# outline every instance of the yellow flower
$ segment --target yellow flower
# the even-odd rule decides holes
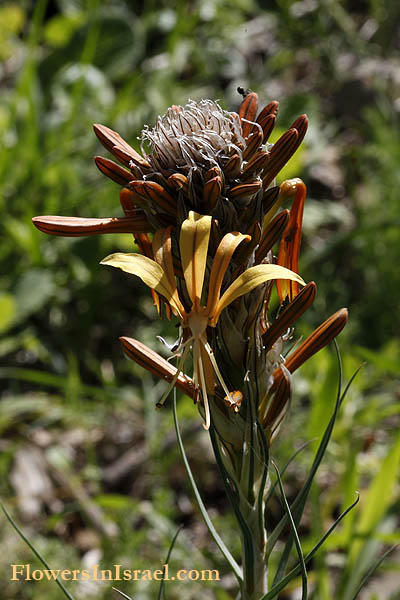
[[[182,224],[179,241],[182,270],[191,308],[186,310],[180,298],[176,283],[172,254],[171,227],[157,231],[154,235],[152,244],[155,261],[143,255],[116,253],[107,257],[100,263],[116,267],[141,278],[143,282],[165,298],[184,329],[189,330],[189,335],[184,337],[176,354],[181,356],[172,386],[181,372],[188,353],[192,346],[194,367],[193,380],[196,390],[201,390],[205,413],[205,429],[210,427],[210,415],[208,394],[214,394],[215,376],[228,398],[234,402],[220,372],[211,347],[207,339],[207,326],[215,327],[222,311],[237,298],[252,291],[255,287],[266,282],[277,279],[293,280],[304,286],[303,278],[281,265],[263,264],[251,267],[238,275],[221,296],[221,290],[225,274],[235,251],[242,242],[250,242],[250,236],[239,232],[228,233],[221,239],[212,262],[207,290],[204,285],[208,250],[212,221],[212,217],[190,211],[188,217]],[[207,296],[207,301],[203,303],[203,296]]]

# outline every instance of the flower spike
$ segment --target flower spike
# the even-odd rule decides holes
[[[164,304],[168,319],[174,313],[181,325],[180,344],[174,356],[178,358],[178,368],[167,369],[156,355],[137,345],[138,351],[130,350],[130,356],[169,381],[170,385],[182,386],[184,362],[190,350],[193,354],[193,395],[208,428],[212,419],[208,396],[219,396],[216,411],[231,407],[225,414],[227,431],[234,415],[244,416],[246,401],[239,373],[229,373],[226,368],[230,363],[244,369],[247,339],[255,334],[260,340],[259,373],[266,369],[262,377],[262,396],[287,398],[290,390],[289,380],[282,375],[283,354],[289,328],[314,300],[315,284],[306,285],[297,272],[305,189],[301,180],[288,180],[279,187],[273,185],[275,176],[297,149],[307,131],[307,116],[300,116],[275,144],[267,143],[278,113],[278,102],[271,102],[258,113],[258,97],[256,93],[240,89],[243,99],[238,111],[229,113],[212,100],[190,101],[184,106],[174,105],[158,118],[154,128],[144,127],[141,137],[141,155],[115,131],[103,125],[95,125],[94,130],[99,140],[118,162],[102,157],[95,158],[98,169],[121,186],[120,201],[125,217],[119,218],[84,219],[53,216],[36,217],[33,222],[40,230],[54,235],[79,236],[121,232],[133,234],[141,254],[115,253],[105,258],[101,264],[114,266],[139,277],[152,291],[153,301],[160,316]],[[297,367],[320,346],[335,326],[328,320],[306,345],[302,344],[286,361],[287,374]],[[288,297],[289,305],[280,309],[277,320],[270,322],[267,311],[275,280],[281,306]],[[291,210],[279,209],[285,201],[294,198]],[[282,236],[277,256],[273,256],[273,248]],[[225,377],[233,384],[226,386]]]
[[[289,220],[290,213],[287,209],[277,214],[275,218],[267,225],[261,237],[260,242],[255,254],[255,261],[257,264],[261,262],[272,248],[277,241],[284,230]]]

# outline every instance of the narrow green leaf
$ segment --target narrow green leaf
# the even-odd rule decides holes
[[[351,377],[342,395],[342,366],[340,352],[336,339],[334,343],[338,364],[338,389],[334,412],[329,422],[322,439],[308,477],[300,492],[293,503],[292,510],[297,525],[299,524],[314,477],[318,469],[327,448],[340,407],[354,378],[363,365],[361,365]],[[274,584],[278,583],[284,575],[294,538],[290,536],[285,546],[274,580]],[[286,526],[287,520],[285,514],[272,533],[267,544],[267,556],[270,553],[279,536],[281,531],[280,526]]]
[[[314,547],[306,556],[304,559],[305,566],[310,561],[321,546],[347,514],[359,503],[359,496],[338,518]],[[282,579],[275,585],[271,589],[267,594],[263,596],[260,600],[271,600],[277,596],[287,585],[289,582],[301,573],[301,567],[299,563]]]
[[[15,530],[18,534],[28,546],[44,566],[47,570],[51,570],[51,568],[45,559],[24,534],[15,522],[10,515],[2,502],[0,500],[0,505],[7,519],[11,524]],[[65,596],[70,600],[74,600],[73,596],[69,592],[65,587],[62,582],[62,581],[57,578],[54,581],[62,591]]]
[[[268,477],[269,455],[269,451],[268,444],[266,438],[265,433],[257,418],[257,428],[262,442],[264,454],[263,460],[264,466],[263,473],[259,489],[258,498],[257,500],[259,516],[258,514],[259,524],[259,528],[265,528],[265,507],[267,506],[267,502],[264,496]],[[257,458],[261,459],[260,458],[257,454]]]
[[[278,469],[273,460],[271,462],[276,472],[277,476],[278,483],[280,490],[285,510],[289,521],[297,552],[299,559],[299,564],[301,572],[302,584],[302,600],[307,600],[307,573],[300,541],[296,527],[284,490],[280,474]]]
[[[170,557],[174,546],[178,536],[180,532],[183,528],[183,525],[180,525],[175,534],[171,542],[166,558],[163,565],[167,565],[169,562]],[[163,577],[160,584],[160,586],[158,596],[158,600],[161,600],[163,596],[164,585],[165,581]],[[165,568],[163,574],[165,575]]]
[[[257,455],[261,463],[264,462],[260,457],[254,447],[255,443],[254,426],[256,420],[254,412],[254,402],[252,402],[252,393],[251,386],[247,383],[248,410],[246,412],[246,418],[244,436],[244,440],[239,485],[240,489],[247,489],[246,497],[251,503],[254,499],[253,489],[255,476],[255,456]]]
[[[301,445],[293,454],[288,460],[281,471],[281,478],[282,478],[288,467],[299,454],[307,447],[316,440],[314,439],[306,442]],[[266,497],[265,501],[265,505],[267,505],[271,498],[278,484],[277,478],[276,480],[271,486]]]
[[[309,474],[302,488],[291,506],[291,510],[296,522],[300,518],[304,508],[306,500],[316,473],[320,465],[330,439],[332,434],[333,428],[337,418],[339,409],[346,396],[351,384],[363,365],[358,368],[350,379],[342,394],[341,391],[341,368],[340,355],[338,352],[339,370],[338,395],[334,411],[322,438],[315,457]],[[284,515],[270,535],[267,545],[267,556],[269,556],[281,533],[288,522],[287,515]]]
[[[242,533],[243,549],[243,555],[248,557],[247,562],[251,565],[254,561],[252,537],[252,533],[246,520],[241,513],[239,506],[239,496],[240,492],[237,483],[228,473],[223,462],[221,455],[214,424],[212,419],[209,432],[217,464],[224,483],[226,493],[231,505]],[[240,582],[241,590],[242,592],[243,577]]]
[[[368,582],[371,577],[379,567],[385,559],[392,551],[398,547],[398,545],[394,545],[385,552],[367,572],[363,578],[360,584],[352,598],[352,600],[356,600],[359,594],[364,587]]]
[[[127,600],[133,600],[132,598],[120,590],[114,587],[111,588]]]

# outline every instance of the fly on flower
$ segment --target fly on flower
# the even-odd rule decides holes
[[[208,286],[204,285],[207,266],[207,259],[212,222],[211,216],[199,214],[191,211],[186,220],[182,223],[179,242],[181,263],[187,294],[191,303],[190,310],[185,309],[177,288],[172,253],[171,228],[157,231],[153,239],[153,252],[155,260],[138,254],[113,254],[105,258],[101,263],[119,268],[126,272],[136,275],[164,298],[180,321],[183,331],[188,330],[176,353],[179,359],[176,375],[171,384],[173,386],[182,370],[186,358],[191,348],[193,353],[193,382],[196,389],[200,390],[205,412],[205,428],[209,429],[210,423],[209,395],[215,395],[215,382],[219,383],[231,404],[236,405],[237,401],[232,396],[222,376],[211,347],[207,338],[207,327],[216,328],[221,312],[236,299],[251,292],[256,287],[272,280],[281,279],[293,280],[304,286],[303,278],[283,266],[268,264],[256,265],[245,270],[233,280],[221,296],[221,290],[228,267],[234,253],[240,244],[250,242],[250,236],[237,232],[227,233],[221,240],[215,253],[209,275]],[[207,296],[207,302],[203,301],[203,296]],[[160,403],[165,400],[166,393]]]

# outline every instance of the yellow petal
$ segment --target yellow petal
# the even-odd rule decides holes
[[[239,232],[233,232],[225,235],[222,239],[216,251],[211,270],[209,284],[207,308],[207,314],[212,315],[218,303],[220,294],[221,287],[225,273],[228,267],[234,253],[237,247],[242,241],[246,240],[246,242],[250,241],[251,237]]]
[[[172,242],[171,237],[172,225],[167,228],[158,230],[153,234],[152,246],[155,262],[162,267],[171,289],[173,293],[174,305],[179,306],[179,310],[182,315],[186,312],[179,298],[176,284],[172,253]]]
[[[180,238],[180,245],[181,261],[188,294],[196,309],[200,304],[205,272],[212,217],[210,216],[203,216],[190,210],[188,217],[182,224]]]
[[[259,285],[268,281],[276,279],[287,279],[292,280],[304,285],[306,284],[301,277],[287,268],[278,265],[270,264],[265,264],[252,267],[243,272],[228,288],[218,302],[214,315],[212,317],[210,324],[214,326],[217,322],[220,314],[222,310],[237,298],[251,291]]]
[[[150,258],[134,253],[116,253],[108,256],[99,263],[119,268],[126,272],[140,277],[144,283],[165,297],[180,318],[184,318],[181,312],[181,308],[176,302],[173,290],[162,267]]]

